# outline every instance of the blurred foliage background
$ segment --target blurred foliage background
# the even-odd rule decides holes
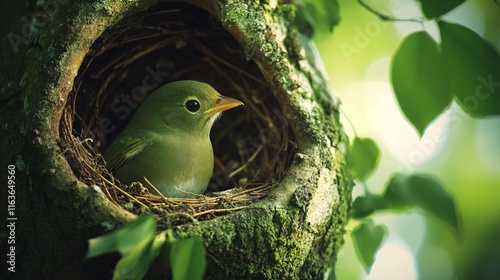
[[[373,193],[381,193],[393,173],[426,173],[436,176],[453,197],[461,218],[463,232],[458,237],[443,223],[416,210],[411,210],[400,213],[377,213],[372,218],[376,223],[386,225],[389,233],[379,250],[370,273],[366,273],[356,256],[350,234],[359,222],[352,220],[349,225],[345,243],[336,266],[336,279],[498,279],[500,272],[500,117],[477,119],[469,117],[455,102],[429,126],[421,138],[400,111],[390,83],[390,68],[391,58],[404,37],[415,31],[425,30],[432,35],[438,33],[434,22],[383,21],[355,1],[339,0],[340,22],[330,33],[328,21],[336,20],[334,15],[324,17],[324,23],[316,21],[313,38],[319,50],[336,95],[341,99],[345,128],[352,140],[355,130],[358,137],[368,137],[374,139],[382,151],[378,167],[365,183]],[[471,29],[500,50],[500,4],[492,0],[468,0],[442,17],[445,21],[458,23]],[[392,1],[365,1],[376,11],[401,19],[424,17],[417,2],[412,0],[396,0]],[[358,185],[354,188],[354,198],[363,193],[362,187]],[[311,0],[312,4],[321,6],[329,0]],[[326,9],[319,9],[325,16],[330,12]]]

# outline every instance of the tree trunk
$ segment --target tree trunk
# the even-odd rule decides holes
[[[273,150],[272,145],[263,145],[271,158],[275,154],[285,154],[284,158],[290,160],[281,176],[269,171],[269,181],[277,186],[263,198],[240,210],[199,222],[169,226],[176,238],[196,237],[204,241],[207,251],[206,279],[322,279],[327,272],[332,277],[337,254],[341,246],[351,198],[351,182],[346,171],[346,157],[347,139],[339,122],[338,102],[334,99],[321,62],[312,42],[294,26],[295,7],[291,4],[261,3],[253,1],[178,1],[166,3],[153,0],[133,1],[4,1],[1,5],[7,13],[1,18],[2,62],[1,88],[2,176],[2,197],[6,197],[9,190],[15,189],[7,222],[10,235],[15,242],[2,247],[2,256],[15,252],[14,262],[16,271],[7,275],[22,279],[42,278],[49,279],[83,279],[108,276],[115,258],[107,257],[93,263],[83,262],[88,239],[102,234],[137,216],[114,203],[94,186],[77,175],[83,166],[70,160],[65,152],[63,115],[71,102],[77,80],[85,81],[81,65],[90,65],[89,57],[98,55],[100,48],[140,21],[144,14],[153,15],[167,9],[198,19],[201,15],[228,34],[241,51],[241,58],[225,51],[221,54],[251,68],[255,65],[255,76],[262,76],[264,92],[254,94],[265,100],[270,112],[276,107],[290,128],[287,149]],[[8,167],[15,167],[15,181],[7,183]],[[216,42],[220,35],[213,35],[214,43],[223,46],[226,42]],[[175,46],[181,50],[184,41],[177,40]],[[254,114],[247,113],[246,119],[257,118]],[[2,209],[7,209],[6,200],[2,198]],[[250,97],[248,103],[260,104]],[[238,84],[230,84],[229,88],[238,88]],[[263,132],[258,128],[252,128],[255,133]],[[16,188],[5,188],[13,183]],[[280,164],[278,159],[272,166]]]

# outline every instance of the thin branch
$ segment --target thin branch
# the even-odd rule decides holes
[[[363,7],[384,21],[395,21],[414,22],[421,23],[425,21],[425,19],[423,18],[415,18],[403,19],[395,18],[391,16],[385,15],[379,12],[367,4],[362,0],[358,0],[358,3]],[[492,0],[495,1],[499,1],[497,0]]]

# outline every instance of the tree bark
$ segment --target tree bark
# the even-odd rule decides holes
[[[0,53],[2,62],[1,89],[2,177],[2,197],[7,197],[7,169],[10,164],[15,166],[15,212],[10,216],[15,224],[15,272],[7,275],[22,279],[42,278],[51,279],[84,279],[109,275],[114,258],[104,258],[101,262],[83,263],[88,240],[135,218],[133,214],[109,201],[106,196],[78,180],[64,156],[59,141],[59,128],[62,111],[84,58],[93,44],[106,30],[119,24],[122,19],[145,10],[158,2],[153,0],[137,1],[55,1],[2,1],[3,11],[10,11],[1,18],[0,31],[3,49]],[[297,150],[290,168],[275,190],[264,199],[243,210],[207,221],[172,227],[172,231],[177,238],[195,237],[203,240],[207,250],[207,279],[319,279],[328,273],[332,278],[337,254],[341,247],[351,199],[351,182],[346,171],[346,154],[347,140],[339,121],[338,101],[334,99],[321,62],[312,42],[294,27],[294,5],[243,1],[183,1],[201,8],[212,15],[240,44],[248,58],[256,63],[286,115],[294,133]],[[2,248],[4,258],[11,250],[10,245]],[[2,198],[2,211],[8,208]]]

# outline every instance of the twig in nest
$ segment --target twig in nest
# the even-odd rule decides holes
[[[248,160],[241,166],[237,169],[228,175],[230,179],[232,177],[244,170],[250,163],[254,161],[257,155],[263,150],[264,147],[265,146],[261,144]]]
[[[168,199],[151,183],[145,176],[144,179],[149,185],[150,186],[156,191],[164,202],[164,203],[168,203]]]
[[[115,189],[117,190],[130,199],[134,201],[140,205],[146,208],[148,208],[148,206],[147,206],[141,202],[136,198],[120,188],[113,183],[111,182],[103,176],[96,172],[94,168],[89,165],[85,160],[84,162],[88,168],[94,171],[103,181],[111,186]]]
[[[200,212],[193,214],[193,217],[196,218],[196,217],[212,213],[228,212],[240,210],[249,207],[247,206],[239,206],[241,207],[237,207],[226,209],[212,209],[201,212]]]
[[[199,199],[200,198],[204,197],[203,196],[202,194],[190,192],[184,190],[177,187],[175,187],[176,189],[177,190],[185,194],[191,195]]]

